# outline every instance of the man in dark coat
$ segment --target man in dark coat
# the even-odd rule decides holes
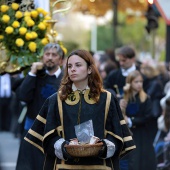
[[[116,52],[116,56],[119,62],[120,68],[112,71],[110,72],[104,85],[105,87],[105,88],[114,90],[116,92],[117,96],[117,97],[121,97],[123,93],[123,87],[125,84],[125,80],[129,73],[137,69],[137,67],[135,63],[136,59],[135,58],[135,53],[134,49],[128,46],[124,46],[117,50]]]
[[[58,90],[63,74],[61,69],[60,67],[64,58],[64,53],[60,46],[57,44],[50,44],[52,43],[48,44],[44,47],[44,54],[42,60],[42,62],[36,62],[32,64],[30,72],[28,74],[20,86],[18,90],[18,96],[20,100],[25,102],[27,107],[27,109],[25,121],[24,132],[23,136],[25,136],[28,131],[32,125],[34,121],[40,110],[40,109],[44,102],[47,98]],[[43,169],[44,155],[37,149],[31,145],[23,139],[21,139],[21,143],[17,162],[16,170],[38,170]]]

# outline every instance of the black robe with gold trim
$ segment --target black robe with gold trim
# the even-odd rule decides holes
[[[25,140],[29,142],[41,150],[45,155],[45,159],[44,170],[57,170],[68,169],[73,170],[77,169],[82,170],[88,169],[101,170],[119,170],[119,162],[120,158],[135,148],[135,146],[131,135],[123,117],[117,99],[109,92],[105,91],[100,93],[100,98],[98,103],[87,103],[83,96],[79,102],[73,105],[71,105],[66,102],[62,102],[56,93],[47,99],[43,106],[32,127],[28,132],[25,138]],[[101,159],[97,157],[90,157],[75,159],[64,161],[59,159],[55,156],[54,149],[54,144],[58,139],[63,138],[66,140],[68,140],[76,137],[74,126],[77,125],[78,112],[80,108],[80,103],[81,101],[80,124],[91,119],[93,121],[94,135],[102,139],[107,139],[115,144],[116,150],[114,156],[110,158],[106,159]]]

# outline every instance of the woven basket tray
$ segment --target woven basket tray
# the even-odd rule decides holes
[[[65,145],[66,150],[71,156],[76,157],[86,157],[97,156],[99,152],[100,148],[101,149],[103,145],[102,141],[101,143],[93,144],[73,145]]]

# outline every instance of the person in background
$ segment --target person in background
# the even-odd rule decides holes
[[[30,71],[21,84],[17,90],[17,94],[19,99],[22,101],[26,103],[27,109],[24,128],[24,133],[23,135],[24,137],[32,125],[35,119],[38,114],[41,107],[45,100],[51,95],[55,93],[58,89],[63,75],[62,71],[60,67],[64,58],[64,53],[62,49],[59,44],[48,43],[44,48],[44,53],[42,59],[42,61],[33,63],[31,67]],[[16,170],[39,170],[43,169],[44,156],[39,150],[28,143],[22,137],[18,156]]]
[[[119,63],[119,65],[118,69],[112,70],[108,75],[104,83],[104,86],[105,88],[110,90],[110,89],[115,92],[118,99],[118,100],[122,97],[124,92],[123,89],[123,88],[125,85],[126,78],[129,74],[131,72],[135,70],[139,70],[139,69],[136,65],[136,54],[134,48],[126,45],[121,47],[116,50],[115,51],[116,58]],[[120,164],[120,169],[123,170],[124,170],[124,167],[127,167],[127,160],[128,155],[121,159]]]
[[[111,71],[115,70],[116,68],[117,70],[117,65],[116,67],[115,63],[108,59],[106,62],[101,63],[100,68],[99,66],[99,71],[101,76],[103,80],[104,83],[105,81],[107,78],[107,77]]]
[[[159,62],[157,65],[157,70],[158,68],[160,75],[159,73],[159,78],[162,83],[162,84],[164,88],[166,84],[170,79],[170,75],[167,67],[166,68],[166,63],[164,62]]]
[[[159,161],[157,167],[160,169],[164,170],[168,169],[166,170],[170,169],[170,153],[169,155],[170,151],[170,96],[163,99],[166,99],[162,101],[161,101],[164,106],[164,110],[163,117],[164,125],[166,130],[166,134],[163,139],[162,141],[158,142],[158,145],[156,149],[158,150],[156,151],[161,153],[163,159],[162,159],[160,163]]]
[[[117,95],[118,98],[122,96],[123,92],[123,87],[125,84],[125,80],[129,73],[137,69],[136,65],[135,64],[136,60],[135,59],[135,53],[134,49],[128,46],[124,46],[120,48],[115,52],[116,54],[116,58],[117,58],[119,62],[120,68],[114,70],[109,73],[109,75],[108,75],[104,85],[105,88],[114,90]]]
[[[120,67],[119,64],[118,59],[117,61],[115,51],[113,48],[109,48],[111,49],[106,49],[105,52],[109,57],[110,59],[118,69]]]
[[[91,169],[95,170],[104,169],[102,170],[111,169],[109,170],[119,169],[119,159],[135,148],[132,137],[126,124],[120,109],[117,99],[109,92],[103,89],[103,83],[91,54],[85,50],[75,50],[68,56],[65,69],[64,76],[61,82],[61,85],[58,92],[48,98],[43,105],[33,125],[24,139],[29,142],[42,151],[45,155],[44,170],[51,170],[56,169],[60,170],[64,169],[71,170],[80,169],[78,170]],[[65,146],[69,144],[70,140],[74,138],[78,138],[74,126],[82,124],[90,120],[92,121],[94,132],[94,136],[98,137],[100,142],[102,143],[102,148],[95,157],[80,157],[76,158],[72,156],[66,151]]]
[[[152,101],[152,112],[154,116],[152,119],[152,121],[150,123],[150,130],[152,130],[152,137],[153,141],[154,141],[157,131],[158,131],[157,122],[158,117],[162,114],[162,109],[160,103],[161,98],[164,96],[163,91],[164,86],[163,83],[160,78],[160,73],[155,62],[155,65],[151,65],[147,63],[143,63],[140,68],[141,74],[142,72],[144,76],[145,75],[147,83],[144,90],[150,97]]]
[[[19,101],[18,96],[16,92],[17,88],[19,87],[22,82],[24,78],[24,76],[22,72],[18,73],[16,73],[11,75],[12,89],[12,94],[11,107],[12,117],[11,128],[11,132],[15,135],[13,136],[17,138],[21,138],[21,137],[23,133],[23,128],[24,122],[20,123],[19,122],[19,117],[24,106],[20,100]]]
[[[11,121],[12,121],[11,118],[12,117],[10,103],[11,105],[12,93],[11,78],[10,74],[6,73],[4,75],[0,75],[0,131],[8,131],[8,132],[10,131]]]
[[[128,74],[126,80],[126,84],[124,87],[124,93],[123,97],[120,101],[120,106],[124,115],[126,121],[133,135],[134,141],[137,147],[131,155],[129,155],[128,162],[127,166],[128,165],[127,169],[132,170],[155,170],[156,168],[156,159],[154,151],[152,138],[150,132],[150,127],[149,125],[153,115],[152,112],[152,104],[151,100],[144,90],[143,89],[143,78],[140,72],[136,70]]]

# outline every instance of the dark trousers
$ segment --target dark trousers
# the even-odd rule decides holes
[[[11,102],[11,98],[0,98],[0,131],[8,131],[10,130],[11,122],[11,116],[12,118],[11,111],[11,104],[10,106]]]

